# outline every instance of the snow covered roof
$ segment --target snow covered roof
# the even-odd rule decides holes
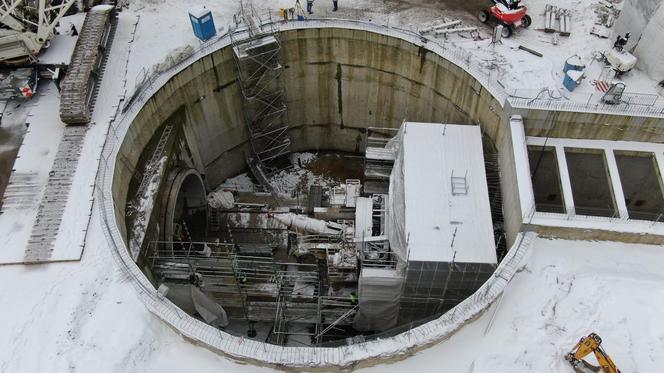
[[[62,64],[69,65],[76,43],[78,37],[67,35],[55,35],[51,40],[50,47],[46,49],[39,57],[39,64],[50,64],[57,65]]]
[[[189,14],[194,17],[197,18],[201,18],[211,11],[208,9],[203,5],[199,5],[189,9]]]
[[[453,260],[457,262],[496,263],[496,257],[491,216],[484,164],[480,126],[470,125],[451,125],[409,122],[404,124],[401,149],[404,163],[405,234],[408,238],[409,260],[414,261],[449,262]]]

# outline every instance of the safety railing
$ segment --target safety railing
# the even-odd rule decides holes
[[[586,93],[576,92],[566,95],[561,94],[560,92],[547,89],[536,90],[530,89],[514,89],[508,95],[507,99],[512,107],[521,108],[566,111],[607,113],[614,114],[631,114],[647,116],[664,117],[664,99],[656,94],[645,94],[626,92],[622,95],[621,103],[613,105],[602,103],[601,98],[605,95],[602,93]]]
[[[634,114],[664,118],[664,98],[654,94],[645,94],[625,92],[621,104],[613,105],[601,103],[602,93],[576,93],[565,96],[557,92],[546,95],[546,89],[540,90],[519,89],[507,91],[498,79],[499,73],[485,62],[475,57],[473,52],[453,43],[427,38],[411,30],[387,26],[356,20],[318,19],[303,21],[273,21],[273,25],[282,32],[302,28],[342,28],[363,30],[398,38],[428,49],[463,69],[477,80],[483,88],[489,91],[502,106],[507,100],[513,108],[606,113],[611,114]],[[136,100],[143,97],[147,87],[153,86],[159,76],[168,75],[170,71],[177,70],[210,53],[230,44],[230,35],[226,33],[216,38],[213,38],[194,49],[185,49],[161,64],[149,74],[147,70],[142,70],[141,77],[130,98],[126,103],[123,112]]]

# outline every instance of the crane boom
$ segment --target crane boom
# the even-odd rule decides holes
[[[36,56],[52,37],[54,29],[60,20],[77,0],[64,0],[60,1],[48,0],[0,0],[0,24],[5,27],[0,29],[0,62],[7,62],[13,60],[36,60]]]

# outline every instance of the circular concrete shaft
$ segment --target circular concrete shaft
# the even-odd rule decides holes
[[[125,205],[127,195],[125,182],[139,165],[142,150],[164,123],[181,123],[184,138],[191,152],[191,161],[205,177],[208,188],[213,188],[227,178],[244,170],[249,147],[249,134],[245,126],[233,52],[228,37],[204,48],[200,55],[154,79],[151,86],[135,97],[118,125],[119,143],[109,143],[109,159],[121,159],[122,164],[100,175],[111,188],[103,192],[112,196],[113,207],[106,211],[117,211],[111,219],[119,229],[111,232],[112,242],[123,268],[132,275],[148,308],[185,336],[216,351],[245,361],[282,366],[346,366],[373,358],[393,357],[443,338],[489,304],[504,285],[504,279],[511,277],[512,269],[485,285],[480,294],[461,304],[455,312],[396,336],[366,343],[366,349],[350,348],[308,348],[276,346],[227,334],[190,316],[159,295],[127,254],[123,241],[124,215],[119,207]],[[281,25],[299,27],[280,32],[287,98],[289,133],[292,143],[291,151],[312,150],[359,152],[368,126],[398,128],[406,117],[413,121],[468,124],[482,123],[487,134],[495,141],[504,135],[501,119],[494,111],[502,106],[494,95],[465,70],[431,49],[434,45],[423,45],[419,36],[389,29],[349,22],[337,22],[332,28],[306,22]],[[199,194],[201,181],[191,170],[180,170],[170,192],[165,225],[166,237],[174,235],[174,224],[186,198],[178,205],[178,195]]]
[[[558,120],[598,136],[617,127],[625,117],[586,112],[582,118],[571,111],[555,111],[519,106],[519,101],[510,100],[511,106],[504,106],[509,95],[461,51],[411,32],[353,21],[309,21],[280,23],[285,83],[292,151],[315,150],[359,151],[367,126],[397,128],[403,120],[444,123],[479,124],[501,153],[510,156],[512,144],[509,122],[510,114],[529,115],[529,135],[535,136],[549,127],[536,124]],[[243,170],[250,146],[242,112],[242,100],[229,36],[205,43],[194,55],[152,79],[132,97],[109,133],[103,156],[106,161],[98,176],[102,187],[98,200],[113,253],[132,280],[147,307],[184,336],[215,351],[244,361],[281,367],[346,367],[378,359],[393,359],[442,340],[485,309],[496,299],[515,272],[529,244],[509,251],[492,278],[473,295],[440,318],[398,335],[353,346],[334,348],[301,348],[276,346],[230,335],[191,317],[160,296],[127,252],[124,208],[127,198],[126,184],[136,170],[141,153],[154,134],[167,121],[183,123],[183,131],[197,169],[206,175],[207,187],[213,187]],[[523,216],[517,195],[503,193],[509,242],[517,241]],[[513,170],[506,168],[500,182],[515,190]]]

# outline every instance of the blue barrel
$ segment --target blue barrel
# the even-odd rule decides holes
[[[211,11],[203,6],[192,8],[189,12],[189,16],[195,36],[202,41],[206,41],[216,35],[216,31]]]
[[[565,61],[563,72],[566,73],[571,70],[581,71],[585,69],[585,64],[584,66],[581,60],[581,59],[578,55],[574,55],[570,57]]]
[[[566,71],[565,76],[563,82],[564,87],[570,92],[574,90],[580,83],[583,77],[583,72],[576,70],[571,70],[567,72]]]

